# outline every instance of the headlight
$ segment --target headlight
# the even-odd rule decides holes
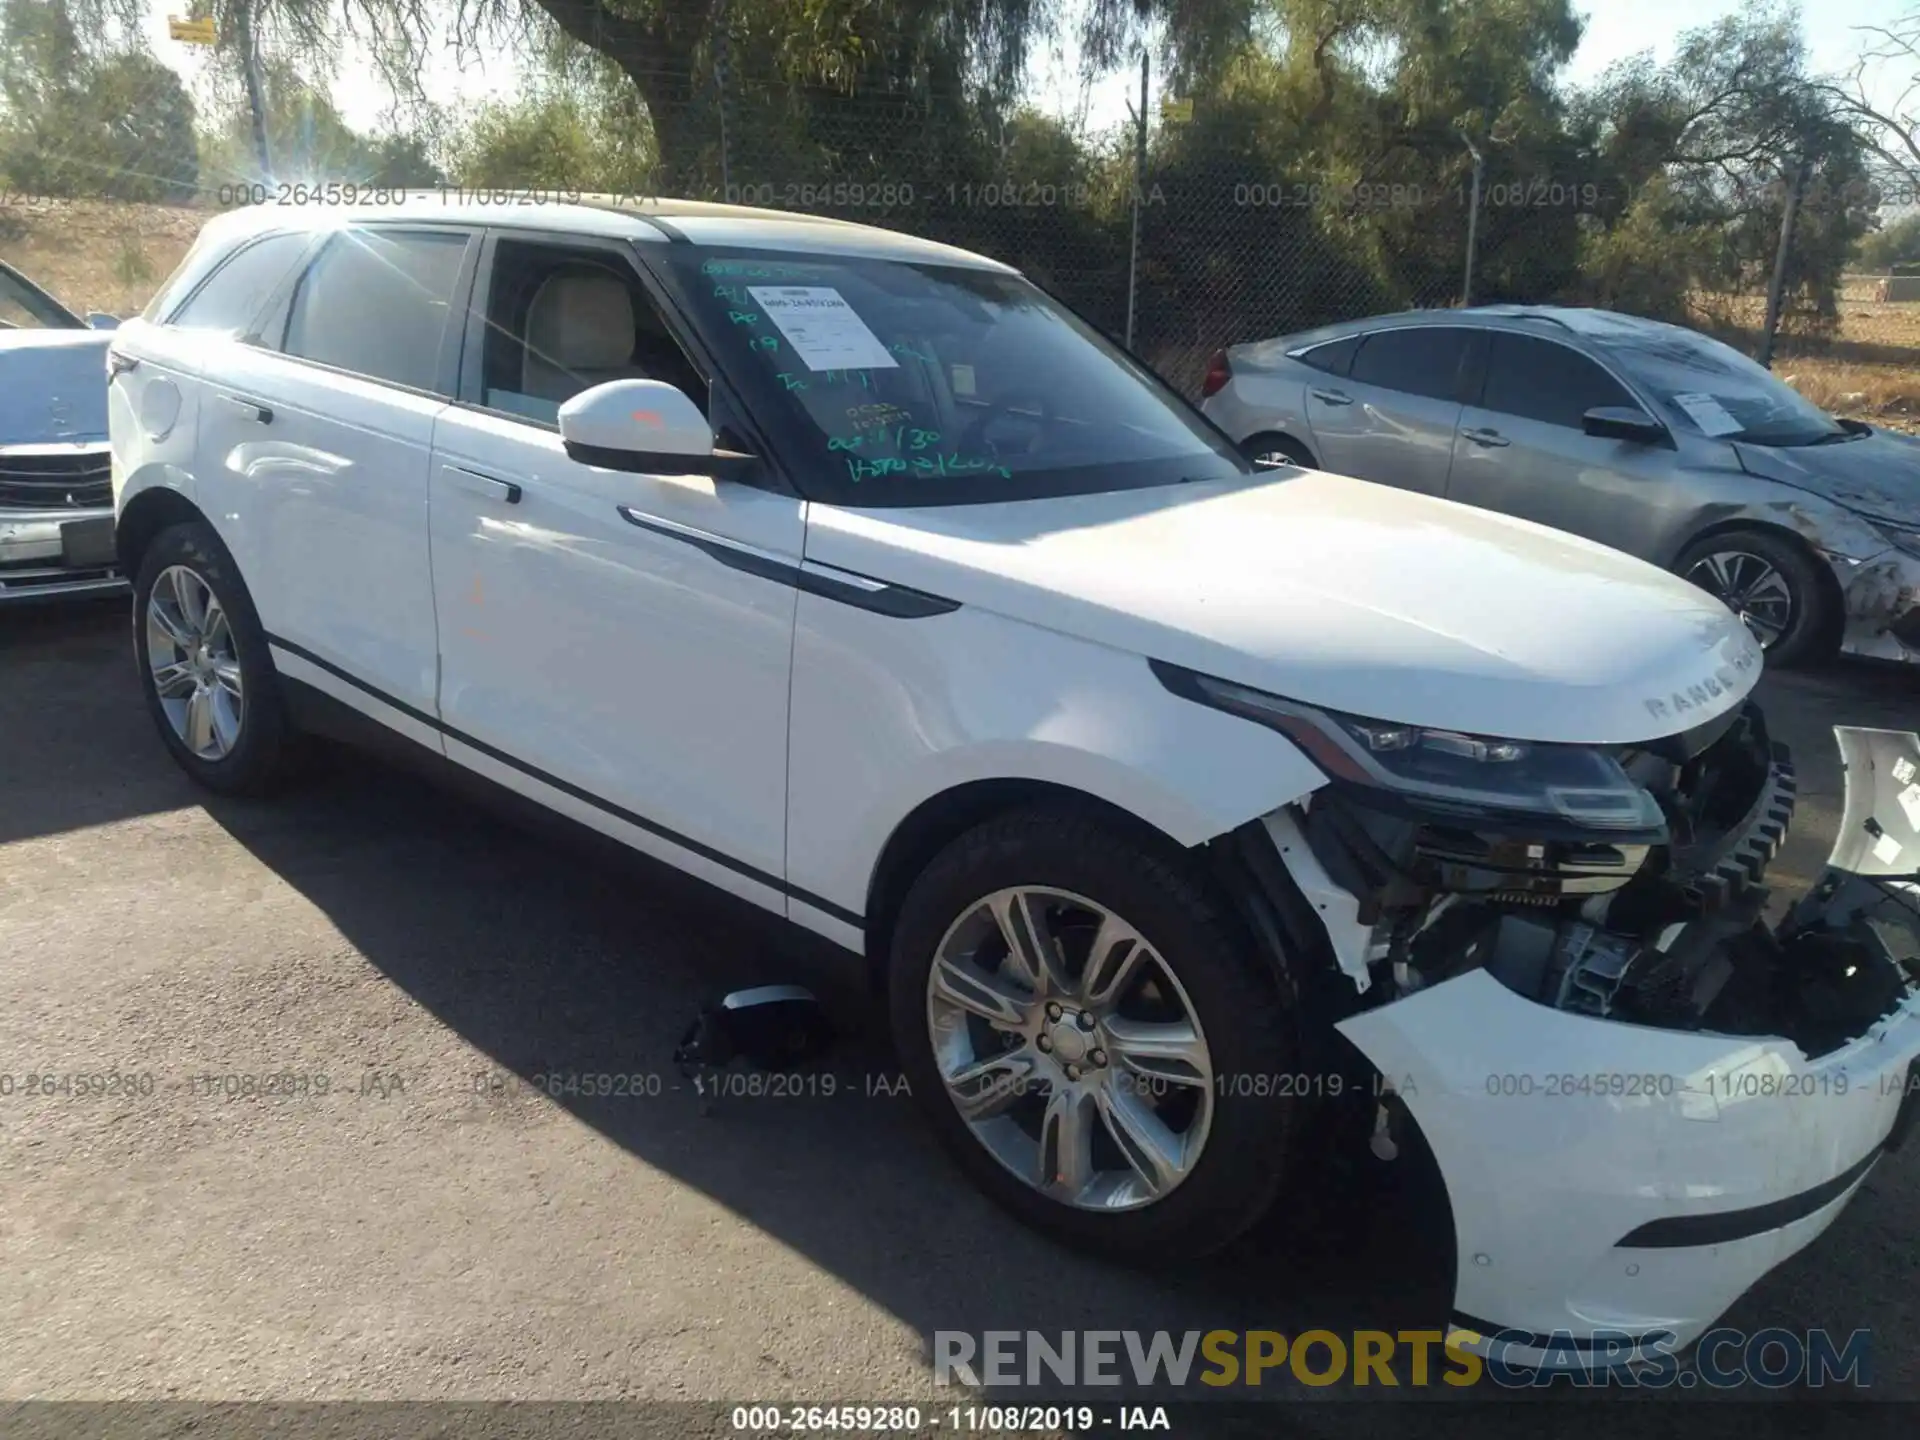
[[[1371,719],[1317,709],[1231,682],[1153,661],[1154,673],[1173,693],[1272,727],[1295,741],[1331,778],[1416,799],[1426,808],[1482,818],[1489,811],[1551,818],[1610,832],[1664,829],[1665,818],[1655,798],[1627,775],[1616,758],[1603,748],[1495,738]]]
[[[1906,554],[1920,558],[1920,527],[1908,522],[1903,522],[1862,515],[1868,524],[1892,545]]]

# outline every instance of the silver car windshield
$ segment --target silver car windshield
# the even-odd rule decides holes
[[[1719,438],[1776,446],[1812,445],[1849,432],[1776,376],[1730,346],[1697,333],[1672,326],[1622,326],[1587,336],[1664,409],[1663,419],[1686,430]]]

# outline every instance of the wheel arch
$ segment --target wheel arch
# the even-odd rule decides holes
[[[1846,608],[1845,594],[1826,556],[1800,530],[1752,515],[1735,515],[1714,521],[1693,533],[1675,549],[1670,564],[1676,571],[1682,557],[1702,542],[1741,532],[1755,532],[1789,546],[1807,560],[1815,576],[1826,611],[1826,629],[1831,632],[1828,638],[1837,643]]]
[[[127,499],[115,522],[115,542],[122,573],[132,579],[137,576],[141,558],[155,536],[171,525],[194,521],[211,524],[204,512],[180,491],[165,485],[153,485]]]
[[[1083,789],[1053,781],[1021,777],[996,777],[961,782],[931,795],[911,810],[890,833],[873,866],[865,910],[865,945],[869,976],[876,991],[883,986],[889,947],[898,911],[913,882],[943,849],[966,832],[1001,814],[1049,802],[1081,809],[1153,845],[1183,851],[1175,837],[1130,810]]]
[[[1240,442],[1239,448],[1244,455],[1250,457],[1266,444],[1283,442],[1296,448],[1305,455],[1309,468],[1320,468],[1317,453],[1311,441],[1287,429],[1277,428],[1264,428],[1250,434]]]

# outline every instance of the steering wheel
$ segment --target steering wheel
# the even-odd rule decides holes
[[[1009,455],[1030,455],[1056,422],[1056,417],[1049,401],[1044,396],[1035,396],[1034,401],[1039,411],[1038,415],[997,406],[970,420],[962,431],[958,447],[965,452],[985,447],[996,459]],[[1017,450],[1005,450],[987,434],[994,425],[1009,422],[1029,427],[1026,443]]]

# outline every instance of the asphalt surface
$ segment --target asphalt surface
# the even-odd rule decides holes
[[[848,1035],[805,1095],[724,1097],[708,1112],[668,1059],[696,1008],[736,985],[822,973],[770,924],[696,885],[522,828],[410,775],[342,752],[273,804],[217,800],[193,788],[167,757],[139,700],[120,604],[0,613],[0,1073],[134,1076],[122,1094],[0,1096],[0,1399],[958,1401],[929,1372],[935,1330],[1407,1328],[1444,1325],[1449,1287],[1435,1201],[1419,1174],[1343,1182],[1326,1205],[1280,1213],[1218,1261],[1174,1273],[1129,1271],[1065,1253],[1006,1218],[957,1177],[920,1125],[851,994],[827,987]],[[1919,1146],[1879,1167],[1832,1231],[1738,1302],[1729,1324],[1874,1331],[1874,1394],[1918,1399]],[[1802,797],[1777,887],[1793,892],[1818,874],[1838,816],[1840,788],[1831,724],[1920,725],[1920,674],[1850,667],[1763,682],[1771,722],[1800,760]],[[1363,1404],[1345,1387],[1288,1392],[1312,1403],[1239,1433],[1411,1430],[1433,1406]],[[621,1096],[545,1095],[523,1078],[549,1072],[627,1077]]]

